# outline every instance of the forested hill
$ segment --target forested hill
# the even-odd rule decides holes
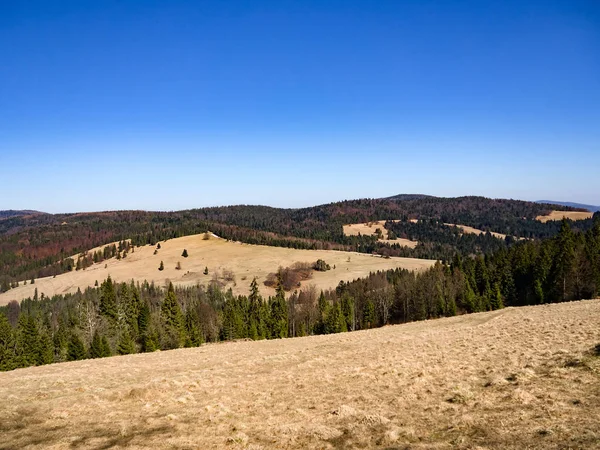
[[[308,208],[288,209],[246,205],[205,208],[171,212],[121,211],[68,214],[34,214],[9,217],[0,221],[0,290],[7,290],[15,281],[54,275],[73,269],[73,264],[67,258],[80,252],[115,241],[130,239],[134,245],[154,244],[158,241],[211,230],[222,237],[249,243],[304,248],[343,249],[394,256],[409,256],[448,259],[458,252],[474,254],[487,253],[507,244],[488,235],[476,236],[459,235],[444,223],[468,225],[485,231],[493,231],[516,237],[533,238],[551,237],[557,234],[560,226],[558,222],[539,223],[534,217],[545,214],[558,207],[531,202],[475,197],[443,198],[417,195],[401,195],[383,199],[362,199],[337,202]],[[342,225],[384,219],[399,219],[404,221],[394,228],[399,237],[411,234],[422,243],[414,249],[384,244],[369,236],[344,236]],[[592,220],[573,222],[573,229],[585,231],[591,227]],[[402,226],[411,219],[419,219],[419,227]]]
[[[587,210],[593,212],[600,211],[600,206],[589,205],[571,202],[566,202],[547,200],[540,200],[535,203],[542,203],[546,204],[564,206],[576,208],[580,210]]]
[[[13,217],[26,216],[36,214],[45,214],[38,211],[30,210],[0,210],[0,220]]]

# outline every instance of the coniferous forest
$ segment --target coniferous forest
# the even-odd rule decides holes
[[[286,297],[281,278],[277,283],[276,296],[262,299],[255,279],[251,284],[248,295],[235,297],[230,291],[224,292],[216,285],[175,288],[172,284],[163,287],[148,283],[115,283],[109,278],[96,287],[72,294],[51,297],[36,296],[0,308],[0,370],[6,370],[49,363],[197,346],[203,343],[239,339],[270,339],[351,331],[405,322],[499,309],[508,306],[522,306],[594,298],[600,293],[600,221],[598,217],[588,231],[574,231],[565,219],[555,237],[539,240],[523,240],[484,255],[463,255],[456,253],[450,261],[438,263],[426,272],[416,273],[401,270],[373,273],[367,278],[339,284],[335,290],[317,292],[310,287],[293,292]]]

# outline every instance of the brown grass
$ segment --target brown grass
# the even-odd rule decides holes
[[[418,242],[402,238],[398,238],[394,240],[388,239],[388,232],[384,226],[386,221],[384,220],[370,222],[354,224],[344,225],[343,228],[344,235],[349,236],[359,236],[357,235],[371,236],[375,234],[377,228],[381,229],[383,238],[378,240],[381,242],[391,244],[396,244],[414,249],[417,246]],[[394,220],[392,221],[396,222],[399,220]]]
[[[536,221],[537,220],[544,223],[550,221],[559,221],[565,218],[573,220],[583,220],[588,219],[593,217],[593,212],[562,211],[558,211],[554,210],[549,215],[536,217]]]
[[[76,292],[78,288],[84,289],[89,286],[94,286],[95,281],[102,282],[109,274],[115,281],[146,280],[162,285],[168,280],[179,285],[209,284],[216,272],[220,277],[219,284],[232,288],[235,294],[248,294],[251,280],[256,277],[263,295],[273,295],[275,290],[262,284],[269,273],[276,272],[280,266],[287,267],[299,262],[311,264],[320,259],[325,260],[333,269],[326,272],[315,272],[307,283],[316,285],[317,290],[335,288],[341,280],[348,281],[366,276],[373,271],[402,267],[411,270],[423,270],[433,265],[435,261],[410,258],[393,258],[387,259],[365,254],[328,250],[303,250],[228,242],[213,236],[206,241],[203,234],[162,241],[161,248],[154,256],[155,246],[143,246],[128,254],[127,258],[119,260],[113,258],[91,266],[84,270],[74,271],[53,277],[36,279],[34,284],[23,285],[0,294],[0,306],[11,301],[33,296],[35,289],[47,296]],[[160,261],[164,261],[164,271],[158,271]],[[188,258],[181,257],[184,248],[188,250]],[[209,270],[209,275],[202,274],[206,266]],[[177,262],[181,262],[181,270],[176,269]]]
[[[480,235],[486,233],[485,231],[468,226],[455,224],[445,223],[445,225],[459,228],[463,233]],[[503,239],[505,239],[507,235],[500,233],[494,232],[490,232],[491,235],[498,238]]]
[[[345,448],[459,449],[600,448],[600,359],[589,352],[600,340],[600,300],[532,307],[517,308],[343,334],[271,341],[211,344],[196,348],[109,358],[24,369],[0,374],[0,427],[2,448],[230,448],[234,449]]]

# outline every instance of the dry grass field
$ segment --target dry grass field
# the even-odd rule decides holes
[[[497,311],[335,335],[268,341],[210,344],[196,348],[41,366],[0,373],[0,448],[103,449],[111,447],[126,448],[202,449],[207,448],[255,449],[324,448],[455,449],[600,448],[600,359],[589,350],[600,342],[600,300],[595,300]]]
[[[485,234],[485,232],[483,231],[469,226],[446,223],[445,224],[445,225],[459,228],[463,233],[470,234],[477,234],[475,235]],[[497,238],[503,239],[507,238],[505,234],[503,234],[495,232],[490,232],[491,235]]]
[[[407,239],[399,238],[392,240],[388,239],[388,232],[384,226],[386,221],[383,220],[371,222],[354,224],[344,225],[343,228],[344,235],[349,236],[366,235],[368,236],[375,235],[378,228],[382,230],[382,237],[379,241],[390,244],[396,244],[414,249],[417,246],[418,242]],[[398,220],[392,220],[395,222]]]
[[[540,221],[544,223],[550,221],[559,221],[566,217],[567,219],[576,220],[583,220],[588,219],[593,217],[593,212],[585,212],[563,211],[552,211],[549,215],[536,217],[536,220]]]
[[[115,281],[146,280],[162,285],[169,280],[178,285],[208,284],[216,275],[226,287],[231,287],[235,294],[247,294],[253,277],[257,277],[262,295],[274,295],[274,289],[264,286],[263,282],[269,273],[276,272],[279,266],[290,266],[297,262],[313,263],[319,259],[325,260],[333,269],[326,272],[314,272],[313,277],[303,284],[313,284],[319,289],[335,288],[340,280],[349,281],[367,276],[370,272],[400,267],[412,270],[424,270],[435,263],[431,260],[404,258],[384,258],[365,254],[327,250],[301,250],[277,247],[252,245],[228,241],[213,236],[208,240],[204,240],[202,235],[193,235],[161,242],[161,248],[154,256],[155,246],[144,246],[120,260],[114,258],[91,266],[84,270],[74,271],[56,276],[37,279],[34,284],[21,285],[0,295],[0,306],[11,301],[33,296],[35,289],[47,296],[76,292],[78,288],[84,289],[89,286],[93,286],[96,280],[100,283],[110,275]],[[228,282],[224,277],[225,272],[231,272],[236,279]],[[164,261],[164,271],[158,271],[160,261]],[[181,256],[185,248],[189,255],[186,259]],[[209,275],[203,275],[205,267],[209,268]],[[181,270],[176,269],[177,262],[181,263]]]

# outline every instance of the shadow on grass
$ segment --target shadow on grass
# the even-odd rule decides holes
[[[49,422],[49,417],[37,408],[24,406],[16,409],[11,417],[0,420],[0,450],[30,447],[37,447],[44,448],[60,444],[67,445],[73,448],[83,448],[104,449],[127,446],[135,439],[139,439],[143,443],[162,435],[170,435],[173,431],[173,427],[167,424],[148,428],[147,425],[136,427],[130,432],[124,435],[118,428],[109,424],[99,424],[88,426],[77,425],[77,429],[73,429],[73,425],[69,423],[58,424]],[[76,438],[70,438],[71,435]]]

